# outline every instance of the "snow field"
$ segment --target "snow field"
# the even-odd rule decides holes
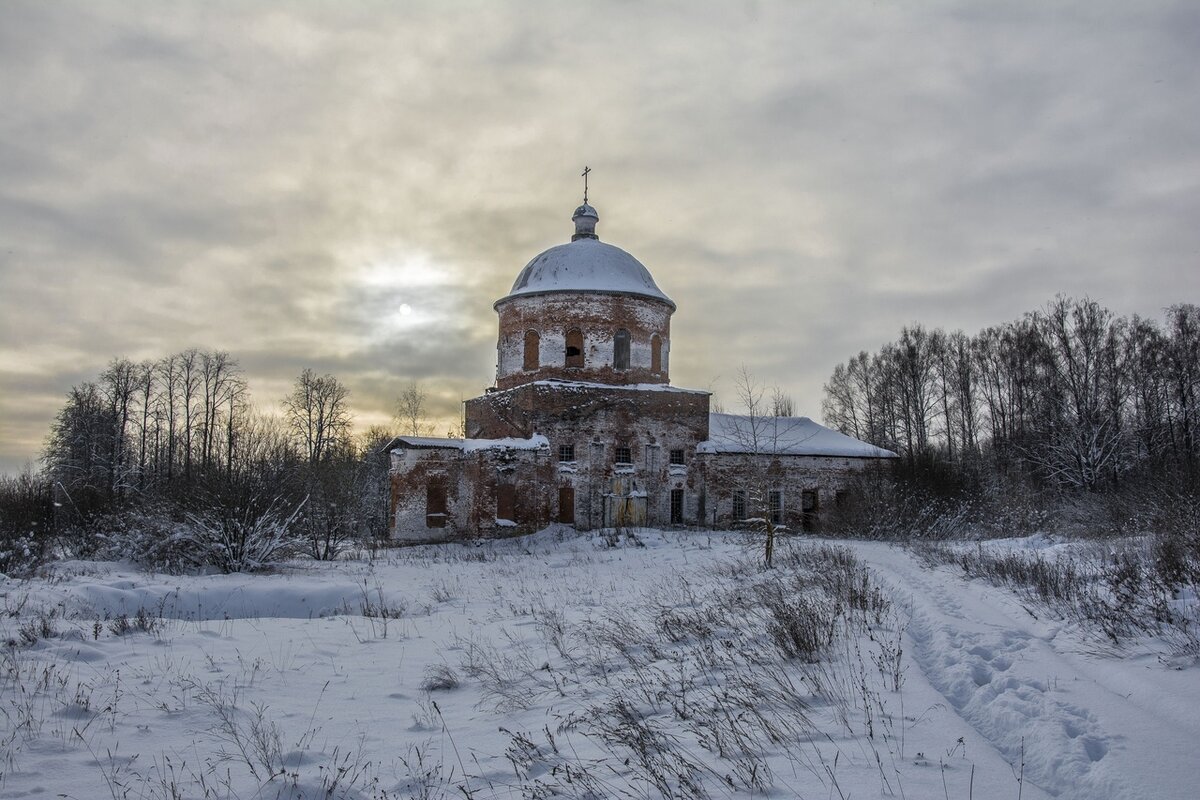
[[[1167,671],[1054,649],[1071,636],[1028,615],[1011,593],[927,569],[905,552],[877,544],[787,541],[769,572],[743,537],[641,531],[628,538],[549,530],[532,537],[478,545],[411,548],[374,561],[297,562],[270,576],[160,576],[116,564],[66,563],[48,578],[0,587],[4,638],[36,641],[5,649],[0,682],[1,796],[265,798],[282,797],[900,797],[904,798],[1187,797],[1189,724],[1186,712],[1162,715],[1154,732],[1108,688],[1196,697],[1195,670]]]

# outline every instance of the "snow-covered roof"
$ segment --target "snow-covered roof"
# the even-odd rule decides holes
[[[604,389],[655,392],[666,392],[686,394],[698,394],[707,395],[712,393],[705,390],[688,389],[661,383],[613,384],[596,382],[563,380],[559,379],[545,379],[526,383],[515,387],[491,393],[497,394],[519,390],[531,385],[536,386],[549,386],[565,389]]]
[[[550,248],[532,259],[518,275],[509,294],[496,303],[515,297],[556,292],[581,292],[627,294],[652,298],[664,302],[674,309],[675,305],[659,288],[646,267],[626,251],[593,238],[580,238],[574,241]]]
[[[469,439],[453,438],[406,436],[395,437],[388,445],[388,450],[411,448],[422,449],[453,449],[465,452],[473,452],[483,450],[502,450],[506,449],[527,450],[544,449],[550,447],[546,436],[536,435],[528,438]]]
[[[697,453],[766,453],[788,455],[830,456],[872,458],[895,458],[896,453],[861,441],[819,424],[806,417],[746,416],[711,412],[709,419],[709,440],[698,444]]]

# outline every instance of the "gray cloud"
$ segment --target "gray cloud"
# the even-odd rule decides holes
[[[888,4],[496,4],[7,3],[0,40],[0,470],[13,468],[36,451],[63,392],[119,355],[148,359],[190,346],[227,349],[242,360],[258,403],[272,407],[304,365],[336,374],[350,386],[360,418],[378,421],[407,379],[421,378],[444,418],[490,382],[494,361],[494,301],[531,256],[568,237],[581,164],[591,163],[601,237],[637,254],[678,304],[671,361],[676,384],[714,387],[724,397],[740,363],[795,395],[804,412],[819,415],[821,386],[834,364],[891,338],[908,322],[974,331],[1018,316],[1061,291],[1092,296],[1121,312],[1154,316],[1167,304],[1197,300],[1200,246],[1200,96],[1194,90],[1200,51],[1200,13],[1188,3],[982,4],[944,1],[911,8]]]

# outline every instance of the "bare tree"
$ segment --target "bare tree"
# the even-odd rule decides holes
[[[772,388],[771,405],[771,414],[776,417],[791,417],[795,416],[795,404],[793,398],[777,386]]]
[[[296,380],[293,390],[283,401],[287,423],[304,459],[310,464],[318,463],[329,456],[334,448],[348,440],[352,421],[347,402],[349,390],[332,375],[317,376],[310,368],[306,368]]]
[[[137,366],[135,379],[140,408],[139,440],[138,485],[140,490],[144,490],[147,482],[148,462],[147,450],[150,444],[151,419],[154,418],[157,428],[157,406],[158,400],[155,392],[157,385],[157,376],[154,362],[144,361]]]
[[[196,416],[195,398],[200,382],[200,354],[194,347],[179,353],[179,364],[180,398],[183,404],[184,422],[184,471],[185,479],[190,482],[192,475],[193,437],[196,427]]]
[[[737,501],[743,503],[746,516],[743,522],[764,534],[764,563],[768,568],[772,567],[777,534],[783,529],[782,491],[779,482],[777,456],[781,454],[795,420],[788,414],[777,413],[790,410],[790,400],[777,387],[772,389],[769,401],[766,388],[758,383],[746,367],[742,365],[736,378],[735,391],[744,413],[729,418],[722,434],[742,457],[737,460],[732,482]]]
[[[221,410],[237,392],[241,382],[238,363],[226,351],[201,352],[200,367],[203,395],[201,430],[201,461],[206,471],[216,466],[215,461],[219,457],[218,444],[219,426]]]
[[[426,416],[426,405],[427,395],[416,380],[412,380],[398,395],[396,403],[396,414],[402,430],[409,435],[420,436],[427,431]]]
[[[127,480],[130,470],[128,450],[129,446],[128,434],[137,384],[137,366],[127,358],[114,359],[100,378],[101,387],[111,415],[114,428],[111,437],[113,450],[109,465],[109,492],[115,496],[122,496],[128,487]]]
[[[166,418],[167,432],[167,439],[165,455],[166,465],[166,479],[169,484],[175,477],[175,464],[177,456],[177,447],[178,401],[181,389],[180,356],[172,354],[158,362],[156,368],[162,393],[162,408]]]

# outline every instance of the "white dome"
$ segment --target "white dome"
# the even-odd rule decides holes
[[[593,238],[580,238],[569,243],[550,248],[531,260],[518,275],[508,296],[498,302],[514,297],[547,293],[573,291],[638,295],[666,302],[674,310],[676,305],[658,288],[647,268],[626,251]]]
[[[575,210],[572,218],[577,228],[571,242],[548,249],[531,260],[518,275],[509,294],[495,305],[514,297],[559,292],[587,292],[643,296],[662,301],[674,311],[676,306],[657,286],[646,267],[630,254],[620,248],[600,242],[595,233],[595,225],[600,218],[595,208],[587,204],[585,195],[585,202]]]

